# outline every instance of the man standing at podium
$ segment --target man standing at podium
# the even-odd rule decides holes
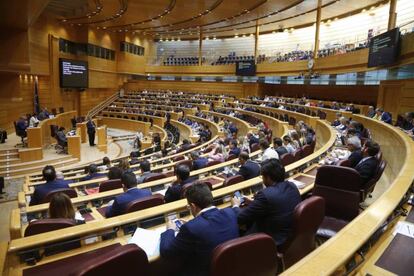
[[[95,138],[96,126],[95,124],[90,117],[87,117],[88,121],[86,125],[87,126],[87,130],[89,141],[90,146],[95,146],[95,142],[94,144]]]

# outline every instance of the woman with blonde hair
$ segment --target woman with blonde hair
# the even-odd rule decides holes
[[[118,164],[118,167],[124,171],[124,172],[130,169],[130,164],[127,158],[123,158],[125,159],[121,159]]]
[[[70,219],[75,220],[77,224],[81,224],[85,223],[84,220],[80,214],[76,212],[68,195],[67,195],[63,193],[56,193],[56,194],[52,196],[49,206],[48,212],[49,218],[54,219]]]

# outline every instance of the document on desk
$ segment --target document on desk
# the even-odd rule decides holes
[[[409,222],[403,221],[399,221],[401,222],[398,222],[395,229],[393,233],[395,235],[398,233],[409,237],[412,238],[414,238],[414,224]]]
[[[150,230],[141,228],[137,228],[134,234],[128,243],[130,244],[132,243],[137,245],[141,248],[146,252],[148,258],[158,257],[160,254],[160,239],[161,233],[165,232],[165,227],[161,227],[153,230]]]
[[[301,189],[307,186],[306,183],[293,179],[289,179],[288,181],[294,183],[298,189]]]

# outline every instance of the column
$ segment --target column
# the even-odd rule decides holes
[[[388,30],[394,29],[396,26],[396,20],[397,16],[396,9],[397,0],[391,0],[390,3],[389,13],[388,26]]]
[[[320,30],[321,14],[321,6],[322,0],[318,0],[317,12],[316,23],[315,37],[314,46],[314,59],[318,58],[317,53],[319,49],[319,34]]]
[[[255,36],[254,53],[254,58],[257,63],[258,51],[258,44],[259,34],[259,30],[258,19],[256,22]]]
[[[198,61],[198,65],[201,66],[202,64],[202,44],[203,38],[202,31],[200,28],[199,35],[199,43],[198,56],[199,60]]]

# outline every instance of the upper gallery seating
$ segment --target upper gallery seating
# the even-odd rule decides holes
[[[198,65],[199,63],[199,58],[197,57],[180,57],[168,56],[165,61],[164,59],[163,65],[168,65],[166,66],[172,65],[170,66],[179,65]],[[203,60],[204,62],[204,57]]]

